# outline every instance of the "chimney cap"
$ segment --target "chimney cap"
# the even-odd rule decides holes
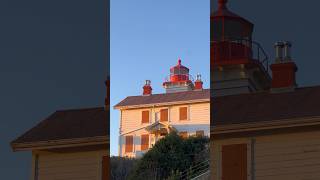
[[[145,85],[151,85],[151,80],[146,80],[145,83]]]
[[[279,41],[275,43],[274,46],[277,47],[279,46],[282,47],[286,44],[282,41]]]
[[[201,74],[199,72],[196,76],[196,81],[201,81]]]

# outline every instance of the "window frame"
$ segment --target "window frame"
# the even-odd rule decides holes
[[[160,110],[160,120],[158,121],[163,122],[169,122],[169,108],[163,108],[161,109]],[[166,120],[162,120],[162,116],[163,118],[162,113],[163,111],[167,111],[167,116]]]
[[[140,147],[141,151],[145,151],[149,149],[149,144],[150,144],[149,140],[150,142],[150,138],[149,134],[141,134],[140,139],[140,143],[141,149]],[[148,144],[143,144],[143,141],[144,137],[147,137],[146,140],[147,138],[146,143]]]
[[[182,106],[180,107],[179,108],[179,121],[184,121],[189,120],[189,107],[187,106]],[[185,119],[181,119],[181,110],[182,108],[186,108],[186,118]]]
[[[149,124],[150,122],[150,110],[142,110],[141,113],[141,124]],[[144,113],[147,112],[148,112],[148,122],[145,122],[144,119]]]
[[[134,152],[134,147],[133,149],[134,143],[134,139],[133,135],[129,135],[125,136],[125,153],[130,153]],[[129,146],[128,142],[128,138],[131,138],[132,139],[131,143],[132,141],[131,147]],[[131,151],[128,150],[130,150],[131,148]],[[130,147],[130,149],[128,148]]]

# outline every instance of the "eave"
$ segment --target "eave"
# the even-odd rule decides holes
[[[201,99],[185,101],[180,101],[168,102],[158,103],[142,104],[133,105],[123,106],[114,106],[114,109],[122,110],[127,109],[135,109],[140,108],[153,107],[157,107],[170,106],[175,105],[190,104],[199,103],[210,102],[210,98],[205,98],[207,99]]]
[[[281,129],[290,128],[302,127],[311,126],[315,126],[320,125],[320,116],[314,116],[310,117],[305,117],[299,118],[285,119],[268,121],[264,121],[251,123],[242,123],[226,125],[221,125],[211,126],[210,129],[210,133],[212,137],[219,135],[237,133],[245,133],[262,131],[269,130]]]
[[[98,145],[109,144],[109,136],[98,136],[94,137],[79,138],[65,139],[52,140],[44,141],[25,142],[19,143],[11,143],[11,148],[12,146],[13,151],[21,151],[42,150],[48,149],[65,148],[76,147],[85,146]]]

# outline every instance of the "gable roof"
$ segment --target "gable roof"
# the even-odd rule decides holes
[[[14,150],[18,146],[22,144],[31,144],[40,143],[40,141],[43,146],[51,142],[56,142],[77,139],[78,141],[82,139],[93,139],[98,138],[107,140],[109,129],[109,122],[107,112],[102,106],[97,108],[78,109],[70,110],[61,110],[57,111],[26,132],[11,143]]]
[[[218,126],[239,124],[277,121],[284,121],[289,119],[308,118],[320,116],[320,86],[311,87],[297,88],[291,92],[273,93],[267,92],[248,94],[235,95],[220,97],[216,97],[213,99],[213,109],[211,121],[211,126]]]
[[[156,104],[174,103],[190,101],[195,101],[204,100],[209,101],[210,99],[210,90],[208,89],[202,89],[204,90],[200,90],[186,91],[173,93],[155,94],[144,96],[130,96],[126,98],[116,105],[115,104],[114,108],[119,109],[126,107],[140,106],[143,105],[150,106]]]

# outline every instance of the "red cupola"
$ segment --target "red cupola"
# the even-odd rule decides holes
[[[218,9],[211,14],[210,19],[210,46],[211,78],[211,84],[212,92],[221,95],[225,95],[243,93],[265,90],[269,88],[271,79],[268,70],[268,57],[260,45],[256,42],[252,41],[253,24],[247,20],[232,12],[227,7],[227,0],[218,0]]]
[[[177,65],[170,68],[170,75],[163,84],[163,86],[166,90],[167,93],[174,92],[182,91],[193,90],[194,86],[190,76],[189,73],[189,69],[181,64],[181,60],[179,57],[178,62],[178,64]]]
[[[251,40],[253,29],[253,24],[247,20],[228,10],[227,6],[226,5],[228,1],[226,0],[218,0],[218,10],[212,13],[210,18],[211,24],[211,32],[213,36],[211,36],[211,41],[221,41],[233,39],[246,39]]]
[[[170,81],[173,82],[178,82],[189,81],[189,69],[186,67],[182,65],[181,64],[181,60],[179,57],[178,62],[179,63],[175,66],[171,68],[170,69]]]

